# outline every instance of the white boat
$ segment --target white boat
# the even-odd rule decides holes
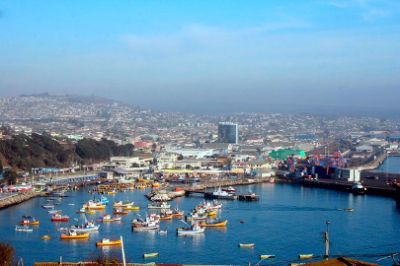
[[[122,201],[117,201],[119,202],[115,202],[113,205],[114,208],[118,208],[129,207],[134,205],[134,202],[129,202],[125,203]]]
[[[52,210],[48,210],[49,215],[50,214],[54,214],[61,213],[61,210],[58,210],[54,209]]]
[[[144,220],[140,218],[136,219],[133,220],[132,223],[133,230],[136,231],[140,232],[141,231],[148,231],[159,230],[160,226],[159,227],[160,220],[160,216],[155,214],[150,214],[152,215],[146,216],[146,218]]]
[[[205,232],[205,227],[202,227],[196,224],[196,225],[193,226],[189,228],[177,228],[177,235],[180,236],[188,236],[197,235]]]
[[[88,222],[81,226],[72,226],[71,225],[70,230],[73,230],[79,233],[94,232],[99,230],[100,226],[101,225],[96,225],[96,224],[92,222]]]
[[[366,188],[359,182],[357,182],[353,184],[351,188],[351,191],[356,194],[365,194],[365,193],[367,189],[368,188]]]
[[[222,191],[225,191],[229,193],[236,193],[236,189],[234,187],[230,186],[229,187],[223,188],[222,187]]]
[[[172,206],[171,205],[165,202],[162,202],[160,205],[156,204],[148,204],[148,209],[168,209]]]
[[[56,206],[52,204],[45,204],[47,205],[42,205],[42,208],[47,209],[52,209]]]
[[[15,231],[20,232],[33,232],[33,228],[26,226],[18,226],[18,224],[15,228]]]

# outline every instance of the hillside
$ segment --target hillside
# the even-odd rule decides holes
[[[0,157],[2,161],[2,165],[8,165],[14,168],[28,171],[32,168],[43,167],[68,167],[75,162],[82,163],[89,163],[107,160],[112,156],[129,156],[133,154],[134,147],[130,144],[124,145],[120,145],[108,140],[102,140],[98,141],[91,139],[84,139],[74,143],[59,141],[45,134],[38,134],[34,133],[29,136],[21,134],[12,136],[6,139],[0,140]]]

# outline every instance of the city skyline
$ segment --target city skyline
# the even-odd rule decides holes
[[[282,3],[278,1],[248,3],[243,1],[228,2],[198,1],[182,4],[175,2],[167,4],[159,1],[145,2],[134,2],[122,1],[118,3],[86,1],[82,3],[37,1],[1,2],[0,31],[0,54],[3,59],[0,63],[0,71],[5,74],[0,78],[0,96],[48,92],[52,94],[65,93],[102,96],[157,110],[164,110],[204,113],[240,111],[310,111],[332,113],[373,114],[378,113],[389,115],[399,112],[396,103],[399,81],[399,3],[395,1],[302,1]]]

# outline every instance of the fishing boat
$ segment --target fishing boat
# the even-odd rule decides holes
[[[166,230],[159,230],[159,234],[162,235],[166,235],[168,231]]]
[[[188,228],[177,228],[177,235],[180,236],[188,236],[197,235],[205,232],[205,227],[200,226],[197,224],[194,225]]]
[[[247,194],[239,195],[238,198],[238,200],[243,201],[257,201],[259,200],[259,196],[252,192],[250,192]]]
[[[34,226],[38,226],[40,223],[40,221],[39,221],[34,218],[29,216],[29,217],[24,218],[20,223],[20,225],[25,225],[30,226],[28,225]]]
[[[171,207],[168,203],[164,202],[160,203],[162,204],[148,204],[148,209],[169,209]]]
[[[152,253],[147,253],[143,254],[143,257],[146,258],[151,258],[158,257],[159,254],[156,252]]]
[[[79,233],[73,230],[70,230],[69,232],[65,234],[61,234],[60,238],[63,240],[81,240],[88,239],[89,237],[89,233]]]
[[[173,218],[173,214],[161,213],[160,216],[160,220],[172,220]]]
[[[130,206],[123,207],[123,210],[130,211],[139,211],[140,209],[140,207],[138,206],[132,206],[134,205]]]
[[[255,244],[253,243],[240,243],[239,246],[241,248],[254,248],[255,246]]]
[[[299,259],[312,259],[313,258],[313,254],[299,254]]]
[[[99,204],[100,203],[104,205],[107,205],[109,203],[109,199],[106,197],[102,195],[100,198]]]
[[[230,186],[228,187],[222,188],[222,192],[223,191],[230,193],[236,193],[236,189],[234,187]]]
[[[108,196],[109,195],[113,195],[117,194],[117,191],[115,190],[110,190],[112,191],[107,191]]]
[[[218,212],[217,210],[213,210],[211,211],[207,211],[207,217],[213,217],[217,216]]]
[[[263,260],[267,259],[271,259],[277,257],[274,255],[260,255],[259,258]]]
[[[134,202],[131,202],[123,203],[123,201],[117,201],[119,202],[115,202],[113,205],[114,208],[120,208],[129,207],[134,205]]]
[[[83,208],[85,208],[91,210],[104,210],[106,206],[105,204],[98,202],[89,201],[89,202],[84,205]]]
[[[61,213],[61,210],[54,209],[52,210],[48,210],[48,213],[51,214],[56,214],[59,213],[57,214]]]
[[[204,195],[205,198],[212,199],[217,199],[230,200],[234,200],[238,197],[235,194],[224,191],[220,188],[212,192],[206,192]]]
[[[48,235],[44,235],[40,238],[43,240],[49,240],[52,238]]]
[[[218,221],[210,223],[206,222],[201,223],[201,226],[208,227],[226,227],[226,226],[228,222],[228,220],[223,220],[225,221]]]
[[[158,215],[153,214],[146,216],[146,217],[143,221],[143,219],[139,217],[139,218],[133,220],[132,223],[133,230],[136,231],[140,232],[143,231],[148,231],[159,230],[159,226],[160,216]]]
[[[184,211],[178,211],[180,210],[176,208],[172,210],[172,214],[173,218],[180,219],[182,219],[184,216]]]
[[[187,218],[188,221],[194,220],[198,221],[201,220],[205,220],[207,219],[207,215],[206,213],[196,212],[192,212]]]
[[[96,225],[95,223],[91,222],[86,222],[85,224],[81,226],[75,225],[71,226],[70,229],[71,230],[76,231],[78,233],[94,232],[99,230],[100,226],[101,225]]]
[[[363,186],[360,182],[357,182],[352,185],[351,190],[352,193],[362,195],[366,193],[367,189],[367,188]]]
[[[122,209],[118,209],[114,210],[113,214],[118,215],[125,215],[129,214],[129,212]]]
[[[96,242],[96,246],[99,247],[118,246],[121,246],[121,240],[117,239],[119,240],[112,240],[105,238],[103,238],[102,241],[98,242]]]
[[[68,222],[70,218],[68,218],[70,217],[66,215],[62,215],[58,213],[54,214],[51,218],[51,221],[56,222]]]
[[[101,221],[104,223],[109,222],[114,222],[121,221],[122,218],[120,217],[113,217],[110,215],[107,215],[103,216],[103,217]]]
[[[15,231],[20,232],[33,232],[33,228],[32,228],[28,226],[22,226],[16,225],[15,230]]]

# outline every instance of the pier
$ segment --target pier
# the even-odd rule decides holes
[[[188,187],[184,187],[181,189],[185,190],[187,196],[188,195],[193,194],[193,193],[204,194],[206,193],[206,189],[222,187],[234,186],[243,185],[247,185],[263,183],[268,183],[272,182],[273,178],[267,177],[269,178],[264,178],[258,177],[260,178],[248,178],[232,180],[220,180],[214,181],[210,180],[209,182],[200,184],[193,186]]]

